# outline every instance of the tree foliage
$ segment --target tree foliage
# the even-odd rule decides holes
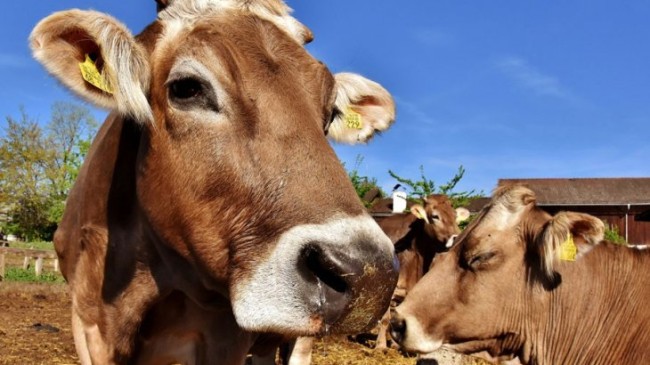
[[[8,211],[9,220],[0,229],[27,239],[50,239],[62,215],[66,199],[89,147],[91,138],[96,128],[96,123],[87,108],[70,103],[58,102],[53,105],[50,121],[43,127],[21,108],[20,118],[6,117],[7,124],[0,138],[0,208]]]
[[[348,171],[348,176],[353,185],[358,196],[366,208],[370,207],[373,201],[367,201],[366,198],[368,193],[373,189],[377,189],[379,195],[383,197],[384,193],[378,185],[376,178],[371,178],[364,175],[360,175],[359,169],[363,161],[363,156],[357,154],[354,167]]]
[[[407,188],[407,192],[409,199],[418,200],[422,200],[427,196],[433,194],[443,194],[448,196],[451,201],[454,208],[467,206],[472,200],[481,196],[482,192],[478,193],[474,190],[458,192],[454,190],[456,186],[464,176],[465,170],[463,166],[459,166],[458,170],[454,176],[446,183],[436,187],[434,180],[426,177],[422,164],[420,167],[420,178],[417,180],[401,177],[391,170],[388,171],[390,175]]]

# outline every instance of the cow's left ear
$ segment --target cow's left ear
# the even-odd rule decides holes
[[[334,118],[328,129],[328,137],[338,142],[353,144],[360,143],[365,143],[370,140],[375,133],[388,129],[395,120],[395,104],[390,94],[380,85],[357,74],[345,73],[335,74],[335,83],[336,93]]]
[[[540,255],[542,267],[541,268],[547,278],[554,278],[555,265],[559,261],[574,261],[578,260],[604,239],[604,225],[601,220],[593,216],[587,214],[571,212],[559,212],[551,220],[547,222],[537,239],[538,254]]]

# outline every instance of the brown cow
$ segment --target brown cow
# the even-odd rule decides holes
[[[446,250],[447,243],[460,232],[457,224],[469,216],[469,212],[464,208],[458,208],[454,210],[450,201],[446,195],[438,194],[432,194],[425,198],[422,205],[418,204],[412,206],[409,213],[396,214],[378,220],[379,225],[393,242],[400,265],[399,278],[393,297],[394,302],[400,303],[408,293],[423,276],[427,271],[435,255]],[[385,349],[387,345],[387,338],[386,334],[391,313],[387,312],[382,319],[379,329],[376,345],[376,349]]]
[[[614,245],[603,240],[604,223],[595,217],[582,213],[561,212],[551,216],[536,206],[534,193],[521,185],[497,189],[491,202],[480,215],[458,238],[450,251],[436,257],[429,272],[413,289],[397,309],[391,323],[393,336],[407,349],[424,353],[431,352],[442,346],[464,353],[487,351],[493,356],[515,355],[526,364],[644,364],[650,362],[650,311],[646,305],[650,300],[650,276],[645,274],[650,264],[650,251]]]
[[[29,39],[36,58],[66,86],[88,100],[113,111],[97,135],[69,197],[66,210],[54,240],[62,270],[71,287],[73,328],[76,348],[82,364],[241,364],[259,332],[292,336],[355,332],[375,323],[387,307],[397,278],[392,244],[360,204],[344,170],[327,141],[326,136],[346,141],[366,141],[374,131],[387,128],[394,119],[394,104],[389,94],[378,84],[353,74],[333,75],[302,48],[311,33],[290,16],[285,3],[273,0],[187,0],[172,2],[144,32],[136,38],[116,19],[98,12],[73,10],[52,14],[37,25]],[[348,129],[349,117],[361,122],[360,129]]]

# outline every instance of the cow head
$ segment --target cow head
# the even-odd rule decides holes
[[[387,307],[396,276],[392,244],[364,210],[326,137],[346,142],[366,142],[376,130],[386,129],[395,118],[392,97],[378,84],[353,73],[333,75],[302,47],[312,34],[289,15],[289,9],[281,1],[265,0],[181,1],[162,1],[157,21],[136,38],[116,19],[98,12],[74,10],[55,13],[39,23],[29,38],[35,57],[68,88],[98,106],[107,108],[142,131],[131,170],[137,187],[137,204],[145,219],[143,224],[155,239],[155,244],[173,253],[194,269],[191,281],[229,297],[238,324],[247,330],[299,334],[315,334],[328,330],[343,332],[357,331],[372,323]],[[174,267],[164,269],[173,274]]]
[[[454,209],[449,199],[446,195],[438,194],[432,194],[423,199],[423,204],[414,204],[410,209],[411,214],[425,222],[424,228],[427,235],[437,242],[446,243],[460,232],[458,224],[469,217],[469,211],[464,208],[458,208]]]
[[[578,250],[576,256],[568,258],[578,260],[595,244],[603,239],[603,223],[596,218],[585,214],[562,212],[552,217],[536,206],[533,192],[521,186],[503,187],[496,191],[491,202],[457,239],[451,250],[436,257],[429,271],[407,296],[404,302],[397,308],[392,320],[392,335],[407,349],[423,353],[429,353],[444,345],[466,353],[489,351],[495,356],[511,351],[520,344],[523,320],[532,313],[545,294],[561,284],[556,270],[569,237]]]

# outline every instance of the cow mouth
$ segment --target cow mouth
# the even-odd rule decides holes
[[[488,338],[455,338],[444,344],[442,347],[457,352],[467,354],[477,353],[483,351],[487,351],[492,356],[497,356],[502,355],[503,350],[501,345],[505,343],[511,342],[514,333],[506,333]]]

